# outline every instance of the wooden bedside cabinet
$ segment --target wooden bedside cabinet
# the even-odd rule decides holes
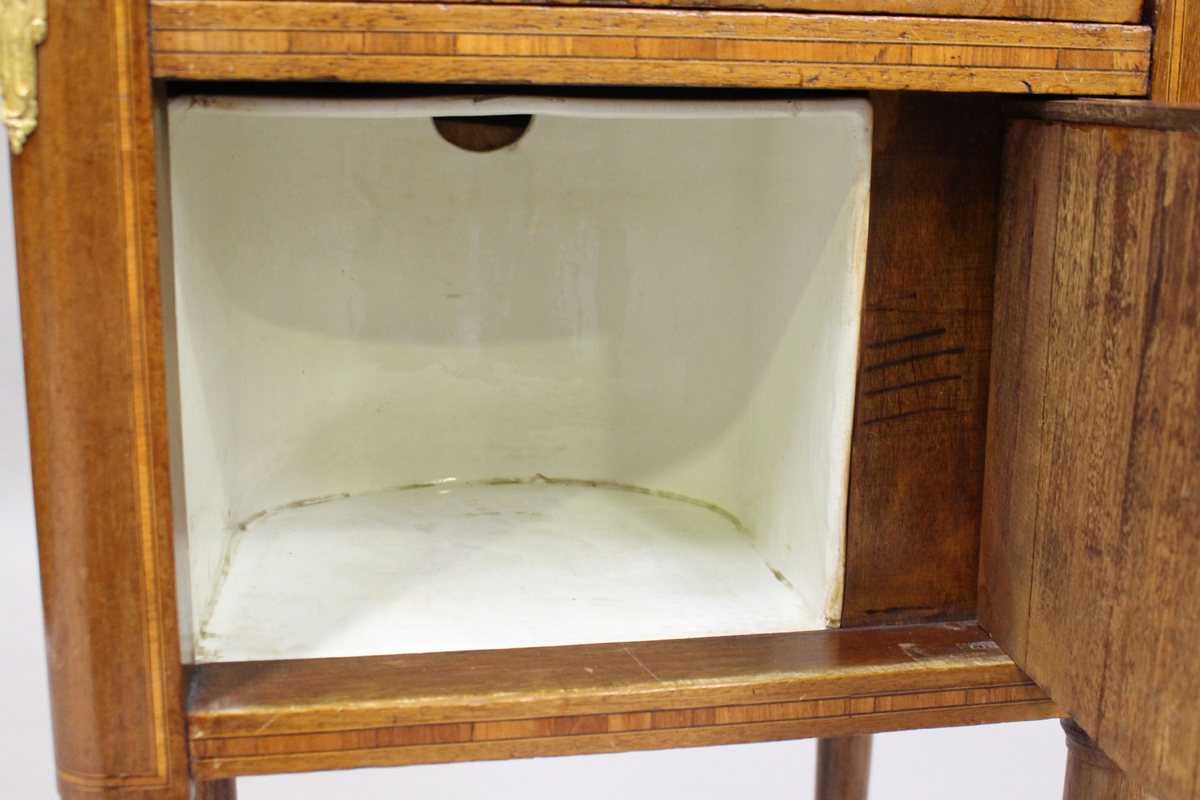
[[[790,0],[598,5],[279,0],[49,0],[41,25],[36,2],[5,4],[4,110],[14,135],[13,183],[33,465],[59,784],[63,797],[229,798],[240,775],[821,737],[821,797],[861,797],[866,733],[1070,716],[1067,797],[1200,798],[1200,581],[1200,477],[1200,107],[1200,8],[1181,0],[1144,8],[1128,0]],[[675,633],[472,640],[440,648],[402,641],[324,651],[278,647],[255,661],[223,656],[206,625],[240,537],[256,520],[390,487],[446,492],[487,484],[630,493],[644,522],[679,501],[748,535],[818,516],[832,533],[820,557],[769,555],[760,575],[772,592],[805,591],[803,572],[823,587],[812,619],[770,627],[763,614]],[[450,326],[456,302],[491,303],[511,364],[553,351],[572,388],[555,437],[493,388],[501,378],[463,367],[400,437],[407,403],[328,431],[354,440],[354,457],[309,456],[300,479],[210,512],[228,538],[213,560],[213,603],[195,597],[198,451],[211,445],[214,474],[242,493],[295,464],[284,416],[300,438],[320,433],[287,387],[344,411],[346,349],[321,362],[309,315],[344,301],[337,275],[373,278],[353,301],[415,320],[427,306],[399,303],[419,269],[362,238],[428,211],[429,241],[515,230],[595,266],[584,289],[577,274],[497,269],[471,284],[424,262],[429,325],[337,334],[394,371],[405,358],[452,373],[445,345],[481,335]],[[552,178],[443,195],[436,175],[405,196],[409,166],[367,161],[410,153],[362,119],[412,119],[420,102],[453,108],[451,127],[516,126],[514,152]],[[688,157],[679,190],[650,168],[683,146],[612,125],[601,148],[598,120],[796,119],[828,108],[859,109],[862,160],[797,127],[743,127]],[[258,328],[233,314],[271,284],[231,283],[206,317],[186,288],[217,280],[195,253],[245,244],[256,229],[289,247],[288,261],[260,241],[260,263],[295,289]],[[260,367],[286,371],[260,344],[278,334],[298,356],[289,368],[343,369],[336,385],[265,375],[256,424],[224,431],[194,423],[198,396],[222,414],[242,395],[190,378],[200,348],[244,389]],[[791,274],[793,247],[774,233],[806,236],[846,287],[806,307],[763,277]],[[443,464],[472,451],[473,419],[450,414],[471,385],[507,409],[475,433],[481,460],[500,440],[521,454],[506,473]],[[845,393],[843,428],[793,435],[770,416],[818,383],[817,399]],[[615,315],[652,331],[620,351],[539,324],[537,307],[602,327]],[[429,434],[431,461],[376,461],[372,444]],[[351,120],[321,142],[354,138],[358,152],[314,145],[301,162],[295,134],[332,118]],[[844,378],[778,379],[774,353],[786,350],[814,371],[845,360]],[[870,193],[818,225],[811,217],[829,186],[867,186]],[[593,241],[560,220],[613,211],[612,238]],[[332,205],[296,203],[294,217],[276,216],[274,196],[300,198],[323,175]],[[702,418],[711,423],[697,444],[649,436],[651,417],[663,432]],[[255,447],[280,454],[275,467],[220,472]],[[559,108],[575,109],[553,156],[539,149]],[[768,328],[771,302],[788,321],[820,319],[801,337]],[[484,97],[508,97],[504,121],[461,110]],[[672,247],[693,259],[649,275],[648,258]],[[447,149],[446,175],[487,177],[462,155]],[[325,241],[341,273],[300,269]],[[686,449],[725,478],[702,480],[677,463]],[[186,100],[217,122],[180,133]],[[822,490],[773,464],[802,458]],[[773,221],[773,204],[795,202],[796,231]],[[303,627],[276,601],[267,628]],[[563,463],[622,463],[587,474],[554,471]],[[720,387],[729,388],[729,414],[704,416]],[[848,332],[826,351],[809,344],[840,323]],[[384,222],[336,216],[359,200]],[[514,630],[538,618],[537,598],[514,612]],[[264,163],[302,162],[276,184]],[[729,202],[730,239],[708,205]],[[686,194],[693,213],[671,216],[671,196]],[[574,184],[562,176],[584,162],[596,168]],[[220,129],[222,113],[247,115],[248,124]],[[739,346],[765,352],[757,373]],[[645,188],[645,206],[616,207]],[[263,196],[221,193],[243,183]],[[405,337],[405,353],[379,350]]]

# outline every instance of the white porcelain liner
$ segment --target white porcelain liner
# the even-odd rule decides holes
[[[169,113],[180,406],[190,565],[198,661],[357,655],[632,640],[809,629],[836,624],[840,611],[849,450],[867,222],[871,116],[866,100],[702,102],[460,97],[395,100],[178,98]],[[516,144],[491,154],[467,153],[440,139],[429,117],[533,113],[535,122]]]

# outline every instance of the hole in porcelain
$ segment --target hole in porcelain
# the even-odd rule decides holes
[[[503,115],[472,117],[435,117],[432,122],[440,136],[448,142],[464,150],[481,153],[491,152],[513,145],[525,135],[532,121],[532,115]]]
[[[526,98],[339,101],[179,97],[169,111],[173,230],[174,329],[178,340],[177,485],[186,509],[186,543],[176,561],[189,570],[195,659],[209,661],[363,655],[794,631],[836,625],[840,608],[848,462],[865,246],[871,112],[865,101],[677,102]],[[444,143],[429,118],[539,116],[520,143],[482,159]]]

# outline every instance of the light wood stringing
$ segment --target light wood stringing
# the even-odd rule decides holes
[[[1200,103],[1200,7],[1195,0],[1158,0],[1155,6],[1155,30],[1151,100],[1172,103]]]
[[[1150,30],[1140,26],[986,20],[848,16],[759,12],[461,4],[293,2],[285,0],[152,0],[154,75],[163,78],[250,80],[319,80],[412,82],[670,85],[860,89],[922,89],[1035,93],[1141,95],[1147,90]]]

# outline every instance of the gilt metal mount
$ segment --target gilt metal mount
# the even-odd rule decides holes
[[[37,125],[37,74],[36,47],[44,41],[47,32],[46,13],[46,0],[0,0],[0,94],[0,117],[7,129],[12,153],[17,156],[22,152],[25,142]]]

